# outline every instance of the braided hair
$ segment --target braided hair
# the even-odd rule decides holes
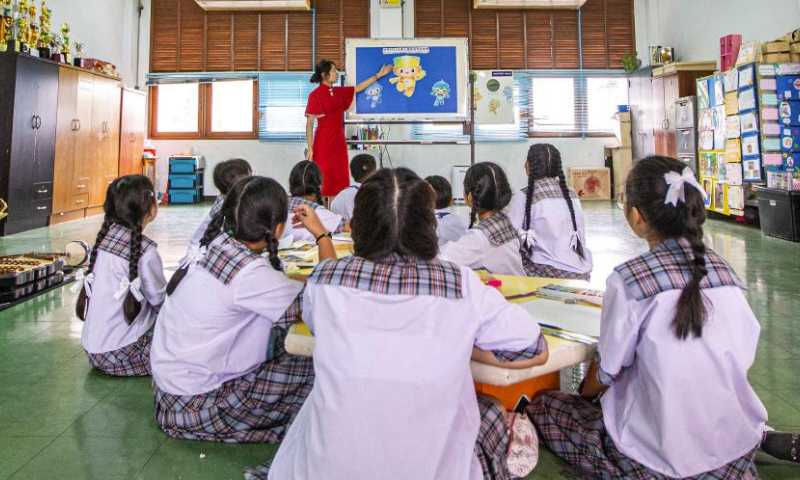
[[[626,215],[636,208],[648,225],[662,238],[682,238],[688,241],[691,247],[692,256],[686,259],[691,269],[692,277],[682,291],[673,325],[674,334],[682,340],[690,336],[700,338],[707,318],[707,310],[700,286],[701,281],[708,273],[705,256],[706,248],[703,239],[703,227],[706,217],[702,194],[693,188],[685,188],[685,202],[678,202],[677,206],[665,203],[668,187],[663,177],[670,172],[682,173],[686,165],[676,159],[660,156],[652,156],[639,161],[628,176],[626,187],[628,201],[626,205]]]
[[[501,211],[509,205],[512,197],[512,191],[504,170],[497,164],[490,162],[482,162],[474,165],[468,169],[464,181],[464,196],[471,195],[470,229],[476,224],[480,213],[488,211]]]
[[[578,229],[573,200],[564,175],[561,155],[558,149],[550,144],[534,144],[529,149],[526,162],[528,169],[528,182],[526,195],[525,212],[523,227],[524,231],[529,231],[531,222],[531,209],[533,201],[535,184],[537,180],[545,178],[558,178],[560,189],[569,209],[573,230],[577,236]],[[575,247],[575,251],[581,259],[585,259],[585,253],[582,241],[578,235]],[[533,254],[533,246],[526,237],[522,246],[529,254]]]
[[[215,186],[220,192],[221,195],[226,195],[234,184],[242,178],[247,177],[252,175],[252,169],[250,165],[246,160],[239,158],[232,158],[219,163],[215,167],[213,173],[213,182]]]
[[[416,258],[422,260],[433,260],[438,253],[438,244],[436,230],[437,222],[434,212],[435,194],[431,186],[406,167],[396,169],[382,169],[367,179],[358,191],[355,198],[354,214],[351,223],[355,255],[373,261],[378,261],[394,254]]]
[[[146,217],[153,209],[156,204],[153,184],[148,177],[141,175],[128,175],[116,179],[108,186],[104,208],[105,215],[103,223],[96,239],[90,255],[90,259],[86,275],[90,274],[94,271],[98,247],[114,224],[129,229],[131,233],[128,279],[132,281],[139,276],[139,264],[142,252],[143,232],[143,224]],[[128,291],[123,304],[123,310],[126,322],[130,324],[136,319],[141,311],[141,303],[137,301],[132,292]],[[80,293],[76,307],[76,314],[81,320],[85,320],[88,307],[88,297],[85,285]]]
[[[321,192],[323,179],[322,173],[318,165],[310,161],[303,160],[297,163],[291,171],[289,179],[289,186],[290,194],[294,197],[302,197],[310,195],[314,195],[316,203],[321,206],[323,203]]]

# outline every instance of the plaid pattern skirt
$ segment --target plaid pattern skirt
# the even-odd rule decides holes
[[[523,252],[523,266],[528,277],[543,278],[553,278],[575,280],[584,280],[589,281],[591,277],[591,272],[585,273],[577,273],[559,269],[547,264],[535,264],[528,260]]]
[[[509,430],[501,408],[492,401],[479,395],[478,402],[481,418],[481,422],[474,452],[477,456],[482,467],[484,480],[506,480],[511,478],[507,470],[505,461],[509,438]],[[267,480],[270,467],[272,462],[270,461],[256,468],[246,468],[244,474],[245,480]]]
[[[120,349],[108,352],[93,354],[87,352],[90,365],[94,368],[112,376],[126,377],[143,376],[150,376],[152,372],[150,361],[150,353],[152,344],[153,332],[153,328],[151,328],[135,342]]]
[[[314,375],[312,359],[290,355],[283,349],[283,340],[276,343],[275,357],[244,376],[228,381],[215,390],[201,395],[189,396],[172,395],[161,390],[154,383],[156,414],[156,421],[168,436],[175,438],[233,443],[279,443],[313,387]]]
[[[536,427],[542,441],[551,451],[577,468],[605,480],[675,480],[660,473],[653,471],[624,455],[619,451],[606,431],[600,406],[588,401],[580,396],[562,393],[551,392],[543,395],[526,408],[527,413]],[[684,480],[758,480],[754,459],[757,447],[750,453],[719,468]]]

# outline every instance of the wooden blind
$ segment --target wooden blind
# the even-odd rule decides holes
[[[574,69],[580,67],[580,58],[583,53],[583,67],[589,69],[622,69],[622,55],[635,49],[633,0],[588,0],[581,10],[580,29],[577,10],[543,9],[474,9],[472,0],[415,0],[415,36],[436,38],[445,37],[468,37],[470,45],[471,69]]]
[[[206,12],[193,0],[152,0],[150,72],[157,73],[215,71],[309,71],[312,67],[312,12]],[[314,0],[313,6],[316,10],[316,60],[326,58],[334,61],[343,69],[345,38],[370,38],[370,0]]]

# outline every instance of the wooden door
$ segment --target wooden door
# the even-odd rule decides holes
[[[108,105],[106,125],[106,129],[105,160],[103,164],[103,173],[106,186],[113,182],[119,175],[119,153],[120,138],[121,94],[122,90],[118,82],[107,80],[103,81],[108,83],[106,92]]]
[[[91,159],[91,189],[89,199],[89,207],[103,206],[107,187],[104,180],[104,166],[107,161],[107,121],[109,108],[108,103],[108,85],[103,79],[96,77],[93,82],[92,96],[91,143],[92,154]]]
[[[72,182],[75,159],[77,128],[78,71],[62,67],[59,72],[59,81],[57,111],[56,140],[56,149],[54,167],[53,198],[53,214],[59,214],[73,210],[71,200],[73,187]]]
[[[680,83],[678,74],[675,74],[664,77],[665,126],[665,143],[664,147],[666,155],[673,158],[677,157],[677,142],[676,119],[676,103],[680,97]]]
[[[119,176],[142,173],[142,157],[143,153],[146,115],[146,95],[142,92],[126,89],[122,89],[122,102],[120,138]]]
[[[73,197],[81,197],[74,202],[84,200],[83,206],[88,206],[90,193],[92,189],[92,178],[94,166],[94,148],[95,138],[92,124],[94,103],[93,99],[94,75],[87,73],[80,72],[78,76],[76,107],[76,134],[75,153],[71,183],[71,192]]]

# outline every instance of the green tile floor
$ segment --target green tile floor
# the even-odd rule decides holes
[[[242,466],[259,464],[274,455],[276,445],[232,445],[166,439],[153,420],[153,400],[149,379],[115,379],[91,371],[81,346],[81,324],[73,314],[75,295],[62,288],[0,313],[0,479],[142,479],[162,480],[241,479]],[[707,243],[727,258],[751,287],[748,298],[763,327],[756,362],[750,373],[751,381],[769,411],[771,425],[780,429],[800,430],[800,329],[796,325],[800,320],[800,245],[764,236],[755,227],[736,224],[730,221],[712,220],[707,225]],[[595,259],[594,283],[600,286],[615,265],[647,248],[628,229],[621,211],[607,203],[587,204],[588,242]],[[157,241],[166,268],[174,268],[184,251],[185,245],[209,207],[165,207],[146,233]],[[0,238],[0,254],[58,250],[71,240],[82,239],[92,243],[102,218],[94,218]],[[759,470],[763,479],[799,479],[800,468],[759,456]],[[543,450],[539,466],[529,478],[558,479],[565,463]]]

